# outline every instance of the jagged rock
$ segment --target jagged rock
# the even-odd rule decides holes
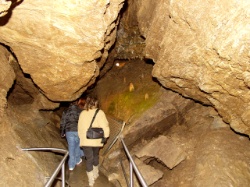
[[[136,154],[136,156],[140,158],[143,157],[153,157],[160,160],[162,162],[168,167],[171,169],[178,165],[180,163],[186,158],[186,154],[185,153],[178,144],[169,138],[165,136],[159,136],[157,139],[153,140],[139,151]]]
[[[5,112],[5,108],[7,107],[7,98],[6,100],[7,93],[9,90],[15,79],[15,74],[12,68],[9,63],[9,58],[10,60],[11,55],[4,47],[0,45],[0,84],[0,121],[1,121]]]
[[[88,2],[71,0],[62,2],[60,0],[50,1],[39,1],[25,0],[13,7],[9,15],[1,18],[0,41],[11,48],[17,59],[24,73],[29,74],[42,93],[51,100],[56,101],[64,101],[76,99],[94,82],[99,73],[99,68],[97,65],[96,60],[102,57],[107,58],[107,52],[115,41],[116,25],[116,21],[120,10],[123,5],[123,0],[113,0],[101,1],[97,0]]]
[[[152,75],[159,80],[164,87],[174,90],[186,97],[189,97],[209,105],[214,106],[225,122],[229,123],[232,128],[238,132],[250,135],[249,84],[250,77],[249,70],[249,50],[250,46],[249,42],[250,38],[249,18],[250,2],[245,0],[239,2],[233,0],[216,2],[218,1],[169,1],[159,0],[157,1],[141,0],[136,2],[138,23],[141,32],[146,39],[145,56],[151,59],[155,62]]]
[[[134,160],[137,167],[143,178],[148,186],[149,186],[157,181],[162,178],[163,174],[163,172],[158,169],[155,168],[151,166],[146,164],[139,159],[137,159],[135,158]],[[140,184],[139,181],[138,183]],[[139,186],[141,185],[136,185]]]

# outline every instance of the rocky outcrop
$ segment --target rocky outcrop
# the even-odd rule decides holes
[[[0,161],[0,178],[1,176],[0,186],[42,186],[47,182],[46,177],[51,175],[59,163],[63,156],[56,156],[52,153],[34,152],[26,152],[21,150],[21,148],[42,147],[51,147],[66,148],[65,143],[59,136],[59,131],[55,124],[58,124],[59,119],[57,115],[39,111],[39,109],[43,109],[44,106],[53,108],[58,107],[58,104],[48,101],[38,90],[28,76],[26,78],[15,59],[12,55],[4,46],[0,45],[0,117],[0,138],[1,142]]]
[[[146,39],[145,57],[153,59],[155,63],[153,70],[153,76],[157,78],[165,88],[169,88],[182,94],[183,96],[195,99],[207,105],[213,106],[223,118],[225,122],[229,123],[232,128],[238,132],[250,135],[250,115],[249,104],[250,100],[249,91],[249,41],[250,37],[249,20],[249,15],[250,2],[246,0],[236,1],[232,0],[228,1],[166,1],[160,0],[156,1],[142,0],[136,2],[138,23],[141,32]]]
[[[99,67],[96,61],[104,62],[107,57],[108,52],[115,40],[118,13],[123,5],[123,0],[81,1],[69,0],[71,1],[36,1],[26,0],[21,1],[10,7],[7,14],[0,19],[2,27],[0,27],[0,42],[10,47],[17,58],[22,69],[25,74],[29,74],[34,83],[39,87],[40,92],[53,101],[66,101],[76,99],[86,90],[89,85],[93,84],[99,73]],[[1,1],[1,5],[6,3]]]
[[[136,153],[136,156],[140,158],[146,157],[144,158],[153,157],[159,160],[165,164],[168,168],[172,169],[184,160],[186,159],[186,155],[184,151],[177,145],[179,144],[175,142],[169,138],[168,138],[164,136],[160,136],[153,140],[140,150]]]
[[[6,97],[9,90],[12,85],[13,84],[16,77],[14,71],[9,63],[10,54],[4,47],[0,45],[0,84],[0,123],[5,113],[5,109],[7,106],[7,101]]]

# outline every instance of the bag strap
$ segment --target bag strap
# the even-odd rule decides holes
[[[98,113],[99,109],[98,108],[95,112],[95,113],[92,119],[91,123],[89,127],[89,129],[92,128],[92,123],[93,123],[97,113]]]

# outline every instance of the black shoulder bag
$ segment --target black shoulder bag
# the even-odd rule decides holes
[[[96,110],[90,125],[87,131],[86,137],[88,138],[86,139],[100,139],[104,137],[104,132],[102,128],[98,128],[92,127],[92,124],[95,118],[97,113],[98,113],[99,109]]]

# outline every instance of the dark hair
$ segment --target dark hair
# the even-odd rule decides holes
[[[84,107],[86,100],[85,98],[79,98],[78,101],[77,106],[78,104],[79,108],[84,109]]]
[[[93,97],[87,97],[84,107],[85,110],[93,109],[98,108],[98,105],[99,103],[97,99]]]
[[[77,99],[73,101],[69,104],[72,105],[77,105],[78,103],[78,99]]]

